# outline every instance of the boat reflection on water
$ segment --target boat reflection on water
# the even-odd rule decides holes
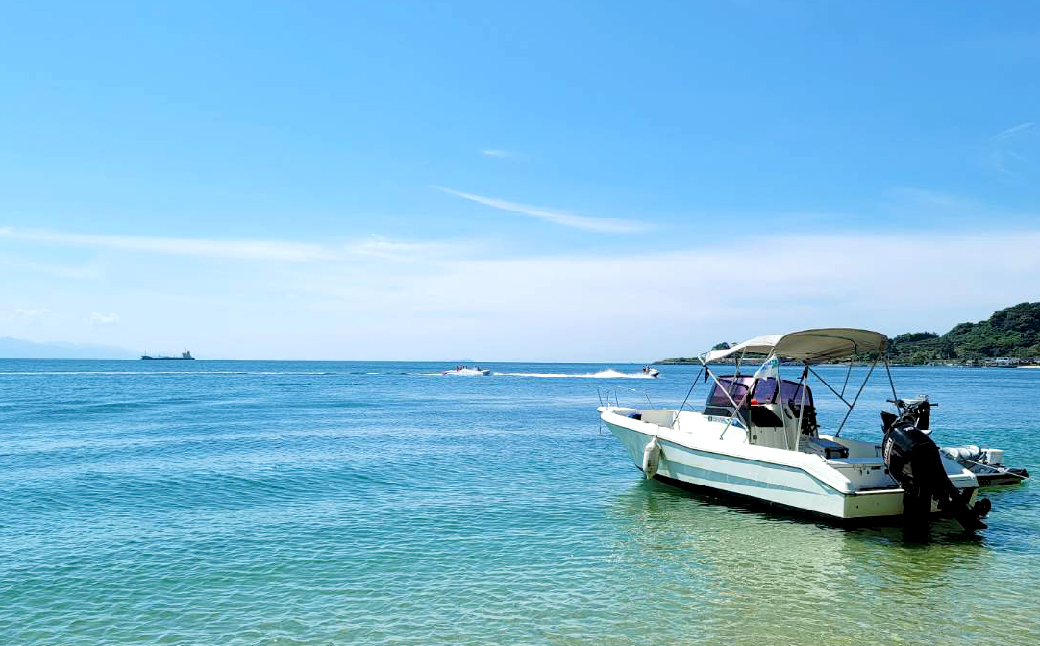
[[[971,607],[973,582],[999,574],[996,556],[979,535],[966,533],[951,519],[933,523],[929,542],[908,538],[901,526],[837,526],[810,516],[792,515],[759,503],[722,497],[705,490],[690,491],[643,479],[616,496],[606,513],[609,559],[633,578],[629,585],[646,589],[654,598],[646,603],[662,610],[647,621],[681,618],[685,624],[698,626],[698,643],[806,643],[807,630],[840,637],[839,643],[892,643],[906,638],[909,627],[921,624],[922,644],[948,630],[950,608]],[[994,613],[976,621],[996,634],[1008,636],[1012,631]]]

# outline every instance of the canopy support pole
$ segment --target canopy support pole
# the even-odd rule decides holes
[[[809,367],[809,371],[822,383],[828,387],[831,391],[833,393],[847,406],[851,407],[852,405],[844,398],[842,394],[837,392],[832,386],[817,373]]]
[[[678,430],[679,416],[692,392],[705,369],[703,365],[701,370],[692,382],[687,394],[679,408],[677,409],[675,417],[672,424],[674,429]]]
[[[886,372],[890,386],[893,398],[893,403],[898,407],[898,401],[899,401],[891,374],[888,361],[887,360],[887,355],[884,358],[884,364]]]
[[[873,372],[879,360],[875,359],[867,375],[861,384],[852,403],[849,408],[838,429],[833,436],[838,438],[848,418],[856,404],[861,393]]]
[[[805,366],[800,379],[799,386],[800,397],[799,408],[799,416],[795,431],[795,449],[797,452],[800,448],[801,431],[804,417],[804,406],[806,385],[805,384],[810,369],[808,359],[803,362]],[[781,386],[778,383],[778,388]]]
[[[714,373],[709,369],[707,367],[706,363],[704,363],[702,358],[702,363],[706,372],[713,380],[723,391],[726,395],[731,404],[733,404],[734,408],[737,408],[737,404],[734,401],[730,393],[721,383]],[[742,403],[745,398],[742,398]],[[746,393],[745,396],[746,399]]]
[[[725,427],[719,437],[720,441],[732,424],[735,416],[739,414],[739,405],[733,399],[728,389],[724,387],[714,373],[708,367],[703,357],[699,357],[706,374],[709,375],[724,393],[734,408],[733,412],[730,416]],[[744,396],[741,400],[741,404],[743,403],[750,391],[746,391]]]
[[[847,371],[844,383],[842,388],[841,395],[844,396],[849,379],[851,375],[851,371],[854,363],[854,355],[850,357],[848,371]]]
[[[783,408],[783,399],[781,396],[781,387],[783,382],[781,372],[782,362],[778,356],[777,359],[777,367],[776,388],[772,403],[779,402],[780,408],[780,417],[783,424],[785,444],[785,449],[789,449],[787,417],[784,413]]]

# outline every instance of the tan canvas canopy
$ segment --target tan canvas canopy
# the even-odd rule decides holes
[[[810,360],[833,359],[847,357],[863,352],[883,352],[887,343],[887,337],[877,332],[845,328],[828,328],[802,331],[783,335],[768,335],[758,336],[724,350],[714,350],[707,353],[704,360],[706,363],[736,354],[750,353],[765,354],[774,353],[779,356],[799,360],[806,359]]]

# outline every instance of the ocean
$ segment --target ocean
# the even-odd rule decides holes
[[[993,503],[986,530],[966,536],[953,521],[937,521],[928,540],[911,539],[898,527],[842,527],[644,480],[614,437],[600,427],[596,408],[605,389],[616,389],[619,400],[677,407],[696,372],[691,366],[662,366],[660,379],[643,379],[638,366],[621,364],[488,364],[489,377],[442,377],[440,363],[204,361],[187,362],[0,360],[0,645],[236,644],[509,644],[1040,644],[1040,487],[1033,483],[983,490]],[[933,436],[941,445],[980,444],[1006,450],[1005,462],[1040,474],[1040,370],[893,368],[901,395],[928,393],[940,406],[933,411]],[[863,393],[845,434],[877,439],[888,383],[880,372]],[[839,421],[844,408],[821,387],[814,389],[824,430]],[[699,384],[690,401],[702,405],[705,385]],[[840,368],[819,369],[840,382]]]

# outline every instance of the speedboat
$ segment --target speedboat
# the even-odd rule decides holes
[[[699,355],[701,370],[693,382],[697,384],[702,376],[710,385],[704,407],[698,410],[676,409],[632,408],[601,401],[600,418],[623,445],[633,462],[650,478],[677,485],[703,487],[841,521],[905,515],[906,519],[928,519],[928,511],[942,511],[970,529],[985,528],[979,518],[989,510],[989,500],[977,501],[979,482],[975,474],[940,452],[928,435],[930,403],[927,398],[903,400],[897,396],[885,354],[887,336],[876,332],[843,328],[830,328],[756,337],[726,349],[714,350]],[[862,441],[840,435],[877,364],[883,361],[897,413],[882,412],[882,436],[876,441]],[[810,377],[820,381],[846,408],[841,424],[825,434],[818,424]],[[813,368],[814,363],[850,359],[843,384],[828,384]],[[849,384],[854,357],[866,354],[876,356],[862,384],[853,392]],[[716,374],[716,363],[732,369],[731,374]],[[782,378],[782,367],[792,370],[794,379]],[[757,370],[740,372],[749,361]]]
[[[976,445],[953,447],[942,447],[940,451],[975,474],[981,486],[1017,484],[1029,478],[1028,471],[1024,468],[1007,466],[1003,464],[1004,451],[1000,449],[982,448]]]
[[[491,373],[490,369],[481,369],[479,365],[473,368],[459,364],[455,369],[442,372],[441,376],[487,376]]]
[[[645,375],[653,378],[657,378],[659,374],[659,370],[656,369],[650,366],[644,366],[641,372]]]

